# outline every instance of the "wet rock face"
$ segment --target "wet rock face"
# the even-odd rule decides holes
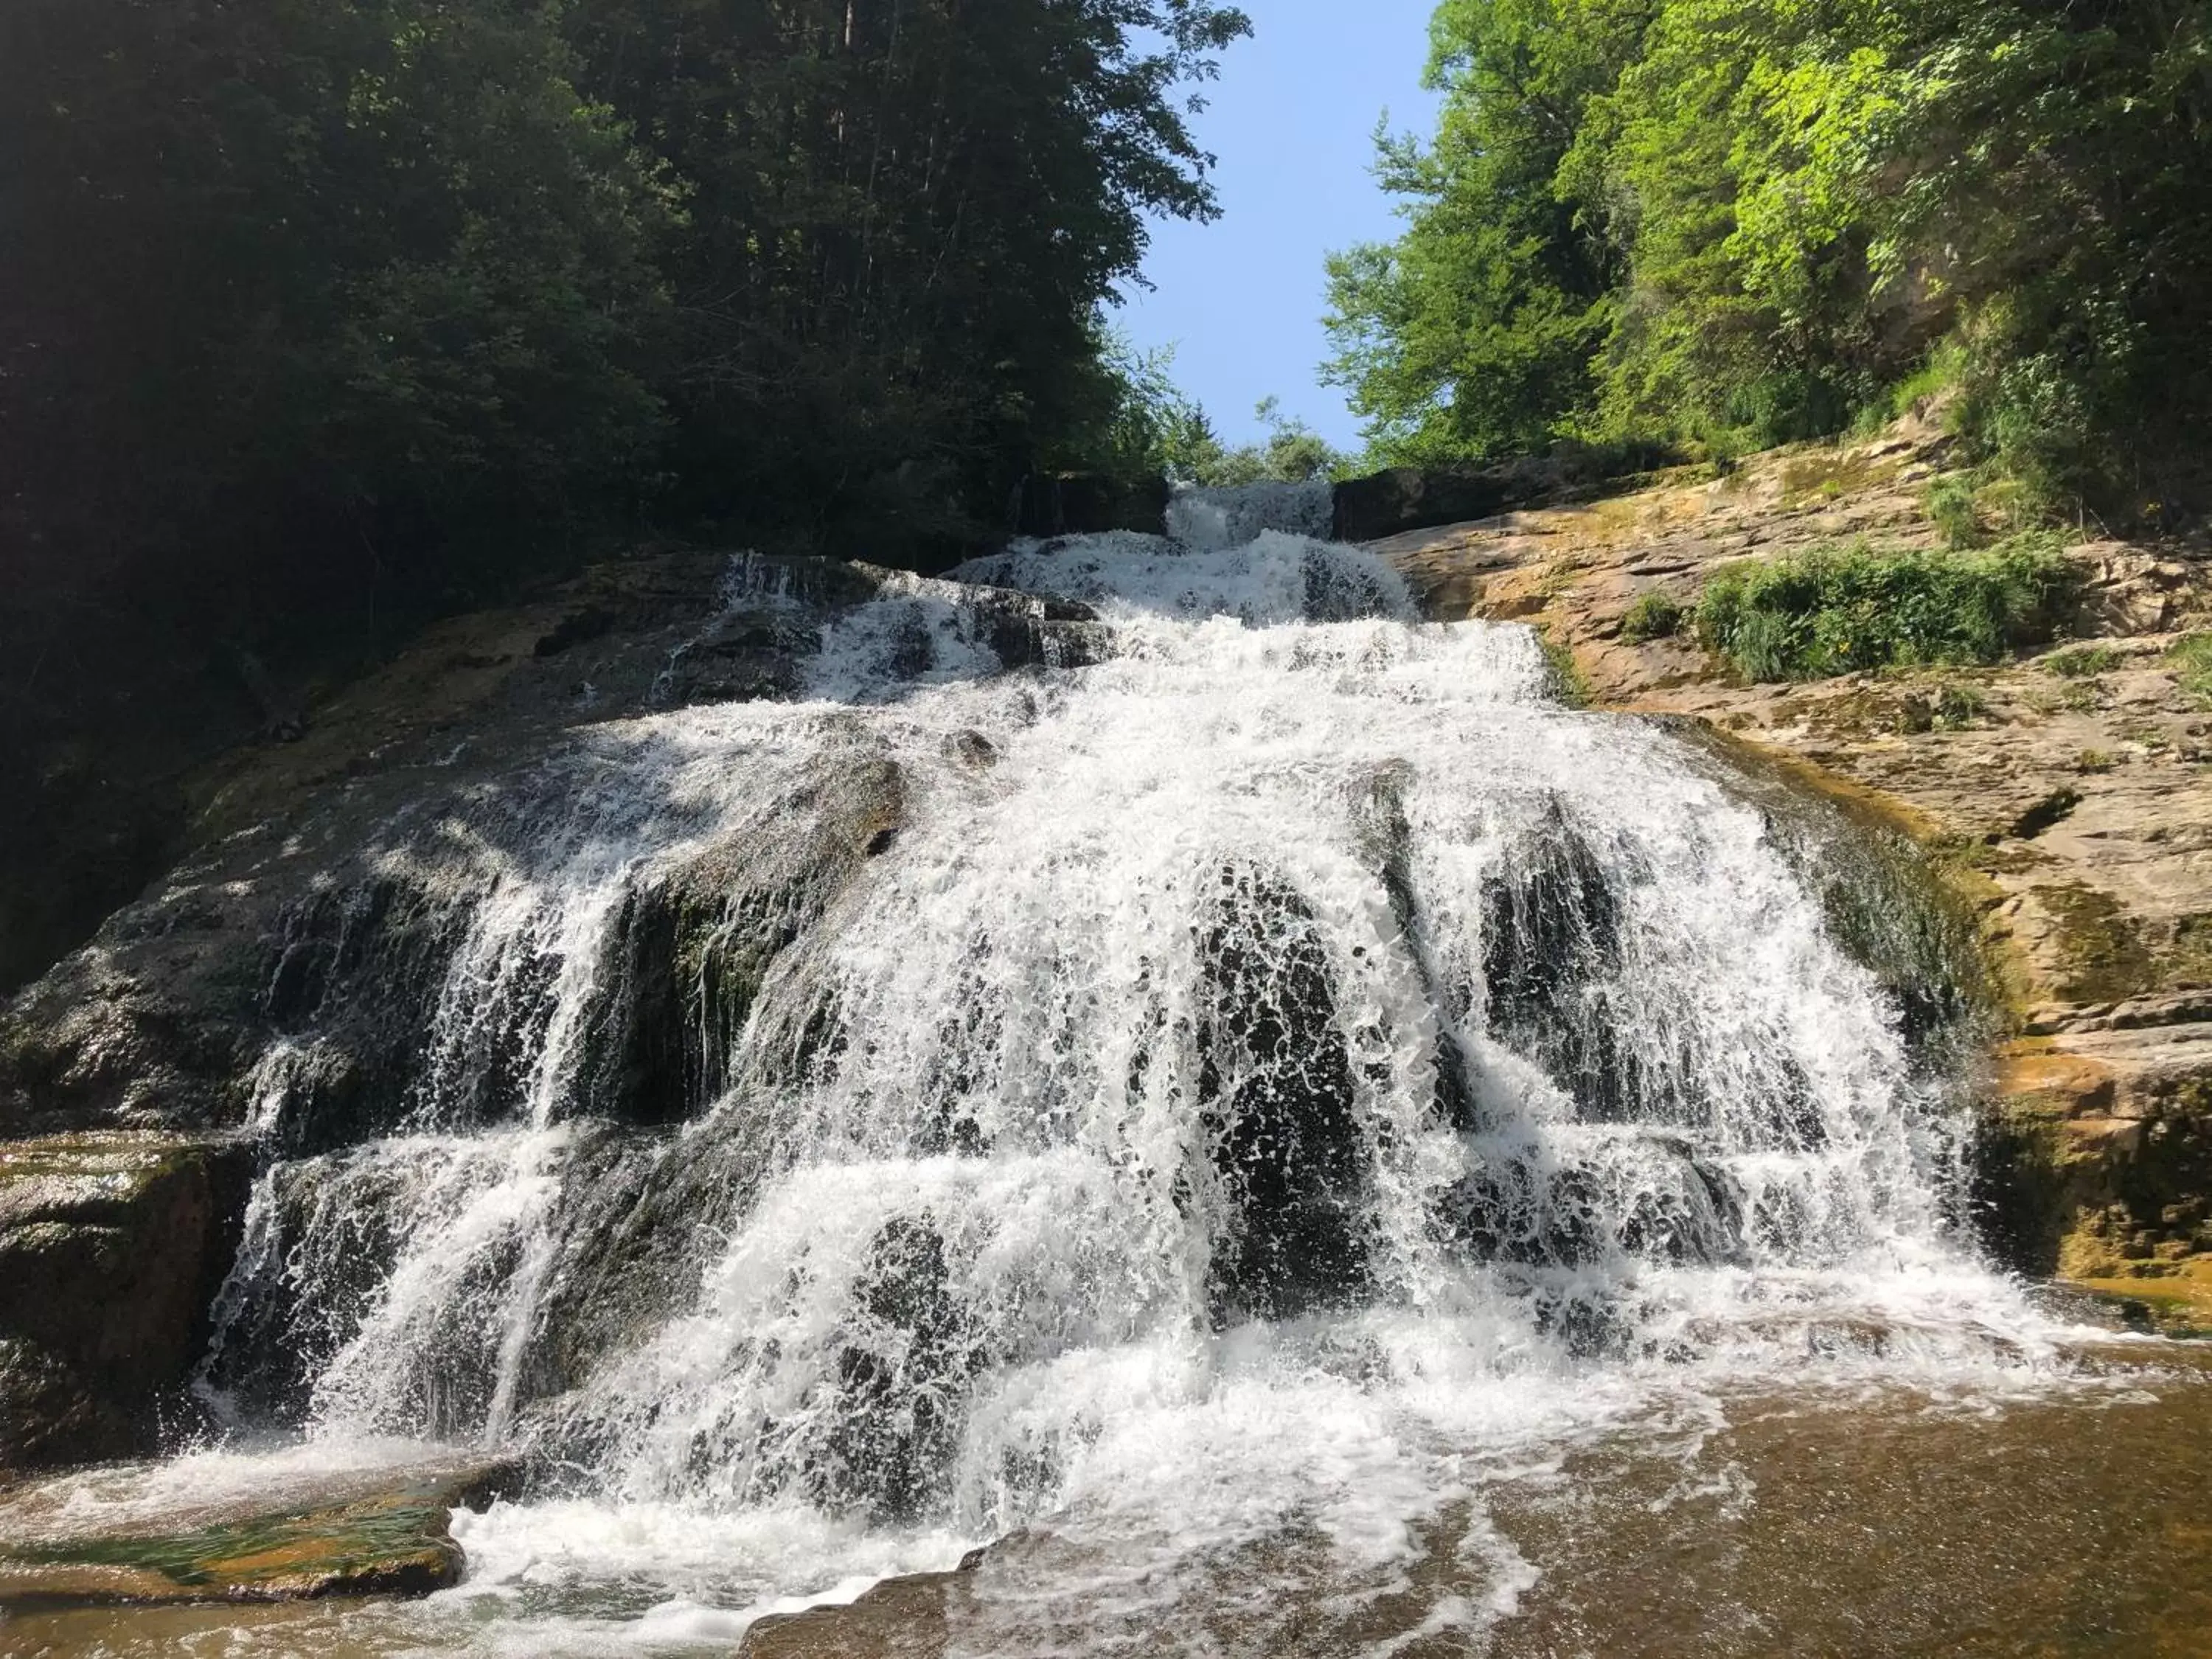
[[[628,1122],[658,1124],[678,1121],[704,1108],[726,1085],[730,1062],[773,963],[813,925],[867,861],[896,835],[904,808],[905,782],[897,766],[884,757],[860,755],[799,781],[766,815],[780,833],[726,840],[690,862],[634,887],[609,940],[599,982],[609,988],[588,1032],[580,1097],[594,1114]]]
[[[1379,874],[1395,921],[1407,938],[1431,1006],[1450,1018],[1439,1018],[1435,1052],[1437,1079],[1436,1105],[1439,1116],[1463,1132],[1479,1127],[1479,1118],[1463,1039],[1450,1022],[1465,1013],[1466,996],[1453,992],[1436,958],[1421,915],[1412,866],[1412,836],[1404,797],[1412,778],[1411,766],[1400,763],[1379,769],[1358,801],[1364,850]]]
[[[1981,1224],[2000,1260],[2020,1271],[2087,1280],[2184,1280],[2212,1248],[2212,1083],[2199,1074],[2178,1071],[2122,1094],[2112,1077],[2062,1064],[2055,1054],[2044,1066],[2013,1067],[2007,1080],[2037,1085],[1987,1104],[1977,1127],[1973,1196]]]
[[[1583,1121],[1623,1122],[1636,1115],[1639,1086],[1631,1060],[1614,1038],[1618,1018],[1607,1006],[1609,988],[1621,971],[1620,903],[1596,854],[1554,805],[1534,831],[1523,839],[1506,870],[1483,885],[1484,972],[1490,1033],[1504,1046],[1537,1062],[1574,1100]]]
[[[878,1525],[911,1522],[937,1498],[955,1459],[970,1377],[980,1368],[963,1306],[950,1288],[944,1240],[929,1218],[896,1218],[881,1230],[871,1246],[869,1266],[855,1290],[848,1340],[840,1354],[837,1379],[839,1399],[828,1446],[810,1462],[804,1478],[813,1501],[832,1510],[859,1510]]]
[[[1474,1171],[1446,1190],[1437,1208],[1441,1234],[1473,1261],[1524,1267],[1584,1267],[1621,1256],[1679,1265],[1720,1265],[1743,1258],[1745,1223],[1743,1199],[1724,1171],[1679,1137],[1660,1133],[1620,1144],[1612,1153],[1553,1166],[1527,1156],[1526,1148],[1494,1146]]]
[[[159,886],[103,926],[98,939],[0,1009],[0,1137],[118,1125],[198,1131],[240,1127],[253,1113],[257,1065],[280,1039],[289,1039],[288,1147],[322,1148],[390,1128],[413,1105],[411,1079],[446,965],[504,861],[532,844],[531,804],[549,790],[586,787],[579,748],[610,720],[690,705],[790,693],[821,628],[911,577],[822,561],[682,555],[605,573],[536,607],[465,620],[433,631],[390,669],[319,714],[301,741],[242,761],[216,779],[192,849]],[[731,872],[762,866],[759,885],[787,879],[813,893],[826,882],[820,864],[846,860],[836,824],[856,815],[872,819],[860,849],[896,826],[878,805],[824,800],[831,854],[783,856],[766,842],[708,848],[696,875],[661,873],[641,886],[621,948],[638,958],[638,994],[665,1006],[669,957],[729,982],[707,988],[724,1021],[740,1017],[759,966],[744,936],[774,940],[788,925],[769,902],[752,920],[724,916],[711,886]],[[611,1012],[594,1036],[610,1111],[665,1119],[711,1060],[712,1040],[672,1030],[654,1011]],[[1079,606],[979,593],[975,624],[1017,665],[1075,652],[1089,613]],[[467,1066],[488,1103],[511,1096],[531,1061],[532,1030],[489,1031]]]
[[[1233,1214],[1228,1237],[1217,1243],[1211,1296],[1218,1323],[1239,1316],[1274,1320],[1355,1300],[1368,1286],[1367,1245],[1359,1224],[1368,1183],[1368,1149],[1356,1109],[1352,1072],[1316,916],[1298,894],[1262,872],[1234,867],[1223,871],[1212,921],[1200,945],[1214,999],[1210,1018],[1197,1036],[1202,1059],[1197,1080],[1210,1161]]]
[[[237,1150],[153,1135],[109,1133],[73,1135],[0,1147],[0,1468],[46,1466],[150,1449],[161,1408],[187,1380],[207,1305],[230,1260],[247,1171]]]
[[[1478,520],[1536,502],[1575,498],[1600,491],[1608,477],[1624,477],[1643,467],[1663,465],[1667,457],[1656,451],[1612,457],[1562,452],[1551,456],[1523,458],[1486,468],[1395,468],[1337,484],[1334,494],[1334,538],[1352,542],[1374,541],[1422,528]]]

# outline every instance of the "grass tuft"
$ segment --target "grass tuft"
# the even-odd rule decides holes
[[[1639,596],[1627,609],[1621,623],[1620,636],[1626,644],[1638,645],[1655,640],[1677,635],[1690,614],[1686,608],[1671,595],[1656,588]]]
[[[1929,487],[1925,495],[1925,508],[1947,547],[1954,550],[1965,550],[1982,545],[1985,539],[1982,530],[1975,487],[1968,477],[1955,475],[1938,479]]]
[[[2207,703],[2212,703],[2212,633],[2194,633],[2182,638],[2166,653],[2166,663],[2172,668],[2183,690]]]
[[[2046,671],[2063,678],[2075,679],[2089,678],[2111,672],[2118,666],[2122,659],[2119,653],[2106,646],[2078,646],[2056,653],[2042,664]]]
[[[1948,682],[1940,689],[1934,710],[1934,721],[1937,729],[1950,730],[1966,729],[1988,716],[1989,711],[1988,701],[1978,686],[1964,682]]]

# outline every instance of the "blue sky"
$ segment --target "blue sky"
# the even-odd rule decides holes
[[[1399,223],[1371,175],[1373,126],[1387,107],[1393,130],[1431,131],[1436,100],[1419,88],[1433,0],[1243,0],[1256,33],[1230,49],[1196,132],[1219,162],[1215,179],[1224,216],[1212,225],[1158,224],[1145,269],[1155,291],[1133,290],[1115,319],[1139,347],[1176,345],[1175,379],[1206,409],[1224,438],[1240,442],[1261,434],[1253,406],[1268,394],[1338,446],[1354,447],[1358,429],[1338,389],[1319,385],[1316,369],[1326,354],[1323,259],[1328,252],[1358,241],[1389,239]]]

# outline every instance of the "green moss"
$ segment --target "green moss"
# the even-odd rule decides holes
[[[1977,1123],[1972,1151],[1972,1201],[1984,1239],[2002,1263],[2016,1271],[2045,1277],[2057,1271],[2075,1206],[2069,1190],[2063,1134],[2057,1109],[2033,1098],[1989,1102]]]
[[[452,1581],[458,1571],[459,1553],[448,1536],[450,1508],[443,1492],[410,1492],[308,1515],[264,1517],[167,1536],[89,1539],[8,1547],[4,1559],[21,1566],[121,1568],[185,1590],[235,1596],[267,1593],[322,1593],[333,1588],[391,1588],[426,1590]]]
[[[1894,472],[1895,464],[1877,461],[1861,450],[1816,450],[1788,461],[1782,469],[1781,483],[1785,500],[1832,501],[1850,492],[1872,486]]]
[[[2069,577],[2056,538],[2027,534],[1980,552],[1885,551],[1861,543],[1768,562],[1748,561],[1726,567],[1708,582],[1696,617],[1700,639],[1753,682],[1817,678],[1895,665],[1990,664],[2051,636]]]
[[[1548,665],[1553,695],[1571,708],[1589,708],[1595,701],[1595,692],[1569,646],[1555,639],[1540,625],[1534,631]]]
[[[2110,1279],[2069,1281],[2111,1305],[2126,1324],[2175,1340],[2199,1340],[2212,1337],[2212,1298],[2202,1285],[2184,1282],[2135,1279]]]
[[[2059,954],[2065,976],[2058,989],[2068,1000],[2084,1002],[2113,1001],[2141,994],[2156,988],[2161,978],[2157,956],[2142,937],[2140,921],[2126,915],[2112,896],[2082,886],[2036,887],[2033,895],[2057,925]]]

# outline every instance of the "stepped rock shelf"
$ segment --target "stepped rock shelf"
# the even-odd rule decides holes
[[[2005,1253],[2028,1273],[2057,1273],[2130,1300],[2167,1328],[2212,1328],[2212,709],[2181,685],[2165,656],[2183,634],[2212,624],[2212,560],[2201,539],[2150,546],[2085,538],[2069,550],[2081,576],[2081,604],[2063,638],[2021,660],[1991,668],[1890,671],[1799,684],[1744,685],[1684,635],[1632,642],[1621,636],[1629,607],[1653,591],[1693,606],[1702,580],[1720,565],[1861,538],[1884,546],[1929,547],[1938,538],[1922,503],[1947,458],[1942,438],[1911,423],[1875,442],[1753,456],[1726,478],[1664,474],[1632,493],[1406,532],[1370,544],[1408,578],[1433,616],[1524,619],[1567,650],[1596,706],[1695,718],[1796,768],[1801,780],[1900,829],[1932,851],[1980,921],[2004,1000],[1990,1083],[1988,1195]],[[1971,687],[1970,718],[1935,719],[1947,687]],[[2087,640],[2102,647],[2091,675],[2055,673]]]

